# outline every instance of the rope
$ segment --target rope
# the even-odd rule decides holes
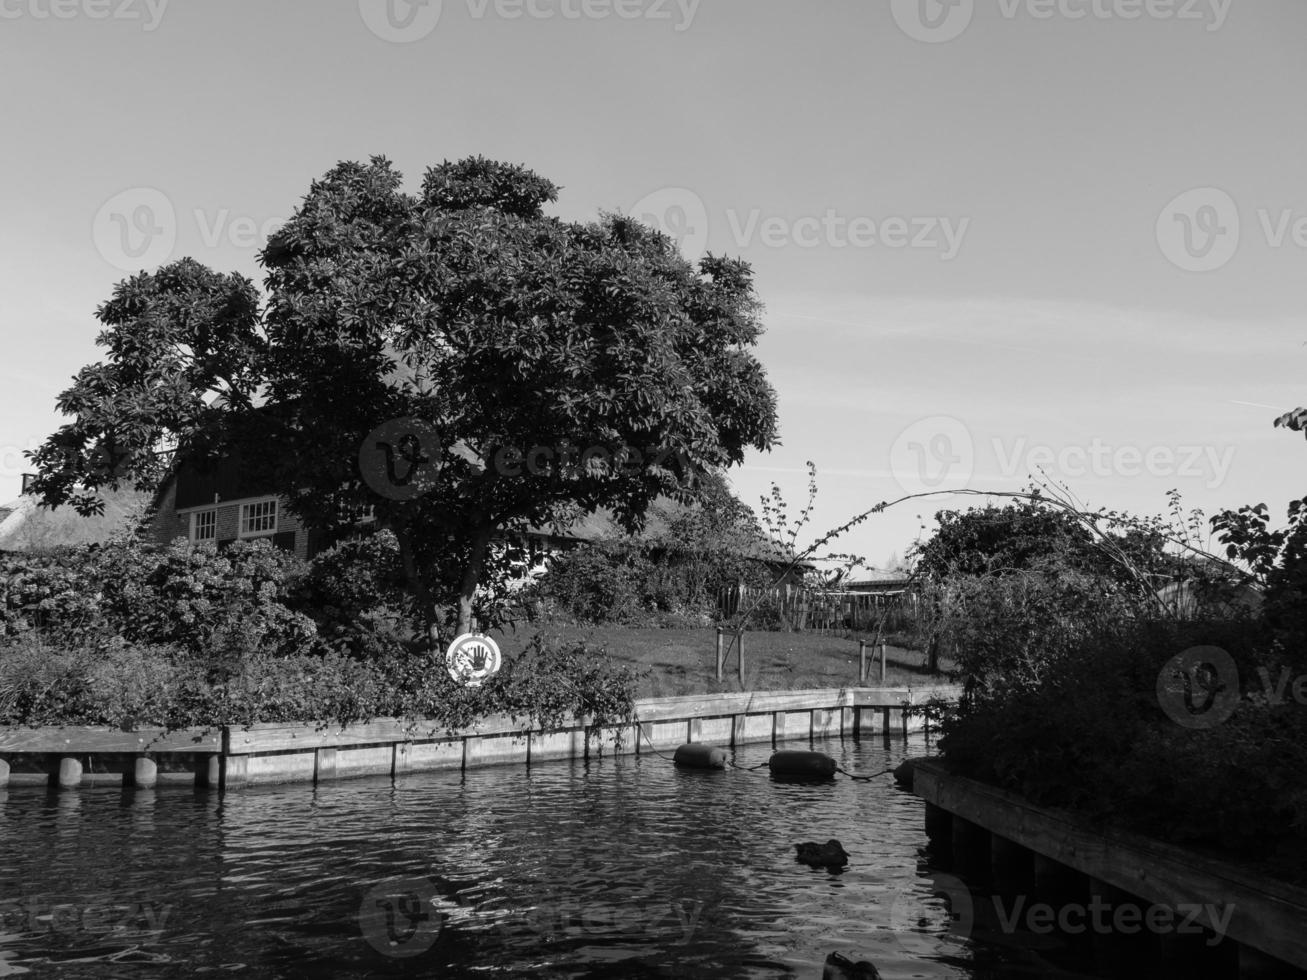
[[[895,768],[886,769],[870,775],[857,775],[849,772],[840,767],[836,767],[836,771],[845,775],[854,780],[870,780],[886,774],[893,773]]]

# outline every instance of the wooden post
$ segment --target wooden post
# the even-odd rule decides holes
[[[859,672],[858,676],[859,684],[864,683],[867,675],[866,652],[866,641],[860,638],[859,643]]]
[[[925,829],[930,842],[932,862],[943,868],[951,868],[953,855],[952,836],[952,813],[932,803],[925,803]]]
[[[716,630],[716,661],[715,674],[717,682],[721,682],[723,671],[723,629],[719,626]]]
[[[992,890],[1003,898],[1011,900],[1019,896],[1030,896],[1033,888],[1034,869],[1032,852],[1026,848],[996,834],[991,834],[990,849]]]
[[[220,788],[221,774],[220,754],[215,753],[198,759],[196,769],[197,785],[215,789]]]
[[[65,756],[60,759],[58,774],[58,787],[63,788],[75,788],[80,785],[83,769],[81,762],[76,756]]]
[[[10,774],[10,767],[8,762],[4,759],[0,757],[0,789],[7,788]]]
[[[137,756],[134,761],[134,768],[132,778],[133,785],[138,788],[153,788],[157,782],[157,763],[147,756]]]

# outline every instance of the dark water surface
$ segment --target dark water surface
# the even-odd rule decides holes
[[[662,756],[643,756],[368,779],[217,793],[102,789],[57,793],[18,787],[0,799],[0,975],[159,978],[233,975],[264,977],[819,977],[828,952],[874,961],[885,977],[1045,977],[1058,972],[1022,944],[981,942],[948,933],[948,914],[924,858],[923,804],[885,777],[805,785],[776,783],[762,773],[680,771]],[[814,744],[853,772],[875,773],[925,748],[917,738],[909,742],[835,740]],[[843,874],[813,870],[794,861],[794,842],[839,838],[852,858]],[[771,747],[759,744],[735,752],[737,765],[765,762]]]

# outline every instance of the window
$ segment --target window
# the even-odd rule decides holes
[[[192,542],[211,541],[216,539],[217,515],[216,509],[192,513],[191,518],[191,532],[190,537]]]
[[[258,502],[241,505],[239,536],[243,538],[271,534],[275,533],[277,529],[277,500],[267,500]]]

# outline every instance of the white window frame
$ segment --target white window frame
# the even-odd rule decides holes
[[[267,497],[241,503],[238,518],[238,539],[249,539],[272,536],[278,533],[280,505],[277,497]],[[262,521],[271,517],[271,527],[254,530],[247,530],[247,526],[254,521]]]
[[[193,543],[217,542],[217,510],[213,508],[191,512],[190,516],[189,539]],[[207,528],[208,534],[202,534]]]

